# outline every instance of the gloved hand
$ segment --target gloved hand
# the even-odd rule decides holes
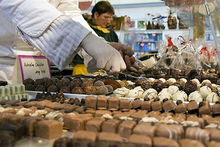
[[[81,43],[82,48],[91,56],[96,60],[96,64],[97,68],[103,69],[103,68],[107,70],[111,70],[114,72],[118,72],[122,70],[125,70],[126,68],[125,62],[124,62],[122,57],[121,57],[120,53],[111,46],[98,37],[91,33],[85,37]]]
[[[135,63],[135,57],[131,55],[135,54],[134,53],[134,52],[131,47],[120,43],[114,42],[109,42],[109,44],[120,52],[126,64],[127,68],[128,68]]]
[[[109,42],[109,44],[120,52],[124,53],[123,54],[123,56],[128,55],[130,58],[134,53],[134,52],[131,47],[120,43],[114,42]]]

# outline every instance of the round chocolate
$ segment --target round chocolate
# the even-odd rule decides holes
[[[66,86],[67,87],[62,87],[60,90],[61,93],[70,93],[70,87]]]
[[[112,92],[113,91],[113,87],[110,85],[106,85],[104,86],[108,89],[108,93]]]
[[[105,85],[103,81],[99,80],[94,82],[94,86],[104,86]]]
[[[191,81],[187,81],[185,87],[184,91],[189,95],[191,93],[197,90],[197,86],[196,83],[195,83]]]
[[[75,94],[83,94],[84,92],[82,88],[80,87],[76,87],[72,89],[72,93]]]
[[[106,95],[108,92],[108,88],[107,88],[104,86],[95,86],[96,90],[96,94],[99,95]]]
[[[47,88],[47,92],[58,92],[58,89],[56,85],[51,85]]]
[[[96,87],[94,86],[88,86],[84,88],[85,93],[89,95],[93,95],[96,94]]]

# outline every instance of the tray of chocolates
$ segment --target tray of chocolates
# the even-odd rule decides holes
[[[127,99],[121,99],[117,97],[107,97],[103,95],[97,96],[93,96],[89,95],[85,99],[77,98],[70,98],[63,101],[40,100],[36,101],[25,101],[21,102],[17,101],[0,101],[0,130],[1,140],[5,138],[10,137],[7,141],[8,145],[10,142],[15,143],[25,137],[38,137],[51,140],[57,139],[52,146],[59,146],[61,143],[66,145],[70,143],[76,146],[89,146],[93,145],[98,146],[168,146],[184,146],[187,144],[195,144],[199,146],[203,146],[218,145],[220,140],[220,104],[218,103],[214,104],[212,108],[205,102],[198,104],[194,101],[192,101],[187,104],[181,103],[175,104],[172,100],[162,101],[145,99],[145,101],[138,99],[131,101]],[[62,137],[63,129],[73,133],[73,137]],[[6,141],[1,141],[2,147]]]

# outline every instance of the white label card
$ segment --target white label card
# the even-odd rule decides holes
[[[46,57],[42,56],[34,56],[24,55],[20,55],[18,56],[19,60],[20,67],[22,80],[23,82],[26,79],[30,78],[34,80],[37,79],[46,78],[44,77],[51,78],[51,74],[50,69],[49,62]]]

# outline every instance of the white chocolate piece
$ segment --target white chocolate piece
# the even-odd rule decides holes
[[[155,81],[155,79],[153,78],[148,78],[147,81],[151,82],[151,83]]]
[[[202,102],[203,100],[202,96],[201,95],[198,91],[195,91],[191,93],[190,94],[188,99],[189,101],[193,100],[197,102]]]
[[[157,98],[158,93],[157,92],[155,89],[151,88],[148,89],[143,93],[142,98],[146,98],[153,99]]]
[[[214,92],[212,92],[206,97],[206,101],[211,102],[209,103],[214,103],[220,100],[219,96]]]
[[[205,98],[212,92],[210,88],[208,86],[204,86],[200,88],[200,93],[203,98],[203,99],[207,99]]]
[[[114,96],[121,97],[125,97],[127,94],[128,96],[128,94],[130,90],[124,87],[120,88],[118,88],[112,92],[116,95]]]
[[[167,81],[170,85],[174,84],[176,81],[177,80],[173,78],[169,78]]]
[[[163,78],[158,79],[164,83],[167,81]]]
[[[168,87],[168,92],[172,95],[179,91],[179,88],[176,86],[172,85]]]
[[[187,94],[183,91],[179,91],[175,93],[172,97],[172,98],[174,101],[181,100],[183,102],[187,100]]]
[[[203,80],[201,84],[207,84],[205,83],[212,84],[210,80]]]
[[[144,90],[139,86],[137,87],[133,88],[135,89],[130,90],[127,96],[125,97],[137,98],[141,98],[144,92]]]
[[[158,94],[158,99],[159,97],[160,101],[162,101],[167,98],[167,99],[171,99],[171,95],[168,91],[168,88],[165,88]]]

